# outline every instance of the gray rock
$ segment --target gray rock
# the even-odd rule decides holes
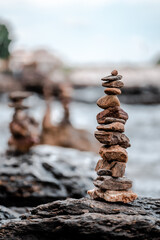
[[[12,156],[0,155],[0,178],[1,182],[0,187],[0,201],[2,205],[9,206],[36,206],[40,204],[59,199],[64,199],[70,197],[78,198],[86,196],[87,190],[94,186],[93,185],[92,181],[96,174],[94,170],[98,157],[96,154],[88,152],[82,152],[77,150],[45,145],[33,147],[29,154],[18,156]]]

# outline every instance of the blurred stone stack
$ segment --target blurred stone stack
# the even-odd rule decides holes
[[[93,190],[89,190],[88,193],[93,199],[103,199],[110,202],[122,202],[127,203],[132,201],[136,199],[137,195],[131,191],[132,186],[132,182],[124,176],[127,160],[128,162],[128,156],[126,148],[130,147],[129,139],[127,137],[124,133],[124,125],[128,118],[128,114],[124,110],[120,108],[120,102],[117,95],[121,94],[121,89],[124,85],[121,80],[122,76],[118,74],[117,70],[113,70],[109,76],[102,78],[102,86],[106,87],[104,91],[107,95],[104,96],[97,100],[97,105],[104,110],[97,115],[97,120],[100,125],[96,127],[98,131],[95,132],[95,136],[100,143],[105,144],[101,147],[99,152],[102,158],[98,162],[95,170],[96,170],[98,176],[94,183],[95,187]]]
[[[39,133],[38,124],[33,117],[28,116],[26,112],[24,110],[28,109],[28,106],[22,104],[23,100],[30,96],[31,94],[27,92],[22,92],[16,91],[18,92],[12,92],[9,97],[11,101],[11,103],[9,103],[9,106],[14,108],[15,110],[12,121],[10,124],[10,130],[12,135],[11,136],[8,142],[9,148],[7,152],[10,153],[24,153],[28,152],[31,147],[39,142]]]

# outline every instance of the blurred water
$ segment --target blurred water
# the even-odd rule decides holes
[[[122,108],[129,113],[129,119],[126,125],[126,134],[130,139],[132,147],[128,149],[129,159],[126,171],[126,175],[133,180],[134,184],[134,189],[139,195],[143,196],[160,197],[160,128],[160,105],[123,105],[122,103]],[[90,104],[73,102],[70,107],[71,115],[71,119],[74,126],[78,128],[84,128],[94,133],[95,129],[97,125],[96,120],[96,114],[101,110],[94,104]],[[9,137],[9,133],[8,126],[10,120],[13,113],[13,110],[7,107],[7,102],[6,97],[2,97],[0,103],[0,111],[1,115],[0,124],[0,151],[4,151],[7,146],[7,141]],[[32,96],[28,101],[32,108],[30,112],[37,120],[41,122],[45,111],[45,104],[43,100],[36,96]],[[61,105],[57,102],[53,102],[52,107],[52,121],[55,123],[59,121],[62,115],[63,111]]]

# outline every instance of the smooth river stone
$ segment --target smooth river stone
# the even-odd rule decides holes
[[[111,172],[111,175],[114,177],[123,177],[125,173],[126,163],[122,162],[115,161],[111,162],[105,161],[107,160],[100,159],[97,163],[95,170],[99,176],[98,172],[102,169],[103,170],[105,170]],[[109,173],[108,175],[110,175]]]
[[[111,75],[116,76],[118,75],[118,71],[117,70],[113,70],[111,73]]]
[[[122,78],[122,76],[120,75],[115,76],[111,75],[104,77],[100,80],[104,81],[108,81],[107,82],[121,80]]]
[[[132,181],[130,180],[125,177],[119,178],[114,178],[111,176],[98,176],[96,180],[94,181],[94,185],[99,188],[101,189],[110,190],[120,191],[123,190],[127,190],[131,188],[132,188]]]
[[[117,88],[107,88],[103,91],[107,94],[110,95],[120,95],[121,94],[121,90]]]
[[[116,88],[122,88],[124,85],[125,84],[121,81],[113,81],[111,82],[103,82],[102,85],[103,87]]]
[[[123,162],[127,162],[128,160],[128,155],[126,150],[120,146],[119,145],[115,145],[110,147],[106,147],[104,144],[100,149],[99,153],[104,160],[111,161],[115,160],[118,161]]]
[[[87,191],[89,192],[88,193],[92,199],[99,200],[99,199],[103,199],[108,202],[119,202],[128,203],[133,201],[138,198],[137,194],[133,193],[132,190],[124,191],[109,191],[111,190],[104,191],[100,190],[102,189],[96,188],[92,190]]]
[[[106,123],[105,120],[107,117],[122,119],[124,119],[126,121],[128,118],[128,114],[122,109],[118,106],[114,106],[116,107],[110,107],[97,114],[97,120],[99,124],[103,124]]]
[[[131,146],[129,142],[129,138],[124,134],[117,132],[111,132],[99,131],[95,131],[95,136],[96,138],[99,142],[104,144],[108,146],[117,145],[119,145],[125,148],[127,148]]]
[[[124,124],[119,122],[115,122],[105,125],[101,125],[97,126],[97,130],[110,131],[124,132],[125,128],[124,130]]]
[[[113,95],[106,95],[97,100],[97,104],[100,108],[105,109],[111,107],[120,106],[120,102],[117,96]]]

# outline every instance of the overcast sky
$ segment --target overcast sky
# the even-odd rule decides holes
[[[1,20],[10,22],[15,35],[14,48],[33,48],[46,47],[54,50],[68,61],[72,63],[92,63],[115,62],[148,62],[153,60],[160,52],[160,0],[72,0],[0,0],[0,12]]]

